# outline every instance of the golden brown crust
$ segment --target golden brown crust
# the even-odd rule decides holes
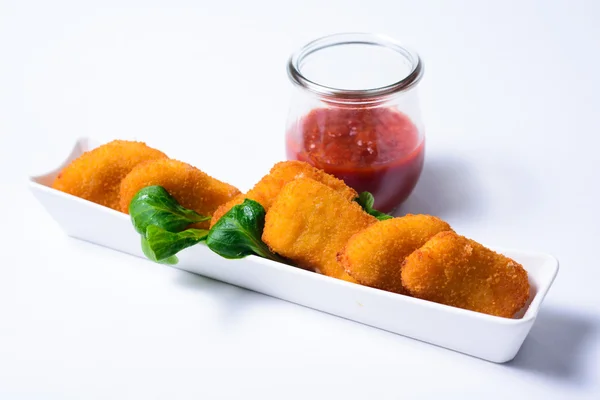
[[[168,158],[165,154],[158,150],[152,148],[141,142],[115,140],[83,154],[63,169],[53,183],[52,187],[65,192],[119,211],[119,194],[121,180],[134,168],[141,163],[152,160]]]
[[[129,173],[122,181],[120,187],[120,210],[127,213],[129,204],[136,193],[144,187],[156,185],[161,186],[179,202],[182,206],[195,211],[202,215],[211,216],[218,207],[240,194],[239,190],[233,186],[213,178],[202,171],[186,163],[170,159],[161,159],[140,164]],[[209,221],[197,225],[204,228],[209,227]]]
[[[431,237],[440,232],[450,230],[450,225],[441,219],[428,215],[409,215],[377,222],[352,236],[338,256],[338,260],[346,272],[363,285],[403,294],[405,293],[401,280],[401,264],[407,256],[427,242]]]
[[[364,212],[360,206],[327,185],[308,178],[298,178],[284,186],[267,213],[262,240],[275,252],[295,262],[301,267],[313,270],[335,278],[356,282],[353,278],[347,275],[337,260],[336,255],[352,235],[377,221],[374,217]]]
[[[271,205],[284,186],[295,179],[303,177],[312,179],[328,186],[350,201],[356,198],[357,194],[355,190],[346,185],[343,181],[316,168],[307,163],[300,161],[284,161],[276,163],[267,174],[242,198],[226,204],[215,213],[216,217],[211,221],[211,227],[215,224],[221,216],[234,206],[243,202],[243,198],[248,198],[258,202],[268,211]]]
[[[331,188],[350,201],[357,197],[356,191],[348,186],[341,180],[321,170],[316,168],[305,162],[299,161],[283,161],[275,164],[267,175],[262,178],[249,192],[249,195],[254,195],[259,197],[263,200],[265,209],[269,208],[283,187],[288,183],[295,179],[304,177],[317,181]]]
[[[401,277],[403,285],[413,296],[448,305],[498,316],[510,318],[524,306],[529,296],[529,285],[527,273],[520,264],[505,256],[494,252],[478,243],[452,232],[443,232],[436,235],[423,246],[407,257],[402,267]]]

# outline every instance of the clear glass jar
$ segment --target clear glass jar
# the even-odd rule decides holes
[[[309,43],[291,56],[288,65],[288,74],[295,87],[286,128],[286,151],[288,159],[305,161],[338,177],[359,192],[368,191],[375,196],[375,208],[390,213],[409,196],[420,177],[424,160],[424,134],[416,88],[423,74],[423,64],[417,54],[385,36],[362,33],[345,33],[324,37]]]

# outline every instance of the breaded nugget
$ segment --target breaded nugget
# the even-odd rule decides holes
[[[376,218],[364,212],[359,205],[330,187],[324,184],[308,178],[298,178],[285,185],[276,198],[266,215],[263,240],[273,251],[295,262],[301,267],[319,272],[332,277],[355,282],[343,269],[335,257],[353,234],[376,222]]]
[[[450,225],[436,217],[428,215],[408,215],[401,217],[380,221],[353,235],[346,244],[342,252],[338,255],[338,259],[345,271],[360,283],[364,285],[398,293],[404,293],[401,280],[401,264],[407,256],[427,242],[431,237],[440,232],[451,230]]]
[[[268,174],[263,177],[244,197],[259,202],[267,211],[283,187],[286,184],[297,178],[304,177],[313,179],[326,185],[338,192],[345,198],[349,200],[355,199],[358,195],[355,190],[346,185],[343,181],[316,168],[307,163],[300,161],[284,161],[274,165]],[[214,218],[211,222],[211,227],[224,214],[233,206],[241,203],[243,199],[238,203],[232,201],[228,208],[225,206],[219,210],[218,218]]]
[[[198,169],[186,163],[170,159],[162,159],[141,164],[132,170],[122,181],[120,187],[120,210],[128,213],[129,204],[136,193],[144,187],[156,185],[161,186],[179,202],[182,206],[195,211],[204,216],[210,216],[220,206],[240,194],[239,190],[233,186],[215,179]],[[209,221],[199,224],[199,227],[208,227]]]
[[[250,196],[256,196],[263,201],[265,209],[269,208],[283,187],[286,184],[297,178],[305,177],[319,182],[331,188],[342,195],[346,200],[352,201],[358,196],[355,190],[346,185],[343,181],[321,170],[316,168],[305,162],[299,161],[284,161],[274,165],[268,174],[259,181],[248,194]]]
[[[114,209],[119,211],[119,193],[121,180],[137,165],[146,161],[167,158],[165,154],[158,150],[148,147],[145,143],[120,140],[115,140],[83,154],[72,162],[61,171],[53,183],[53,188]]]
[[[410,294],[416,297],[448,305],[498,316],[510,318],[524,306],[529,296],[529,286],[527,273],[520,264],[505,256],[498,254],[476,242],[452,232],[441,232],[405,259],[401,274],[403,284]]]

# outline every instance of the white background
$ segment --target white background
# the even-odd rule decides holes
[[[315,1],[46,1],[0,0],[0,399],[208,399],[227,398],[298,399],[540,398],[549,399],[600,398],[600,160],[600,3],[592,1]],[[423,57],[427,69],[420,89],[427,134],[427,158],[422,180],[402,211],[433,213],[447,219],[456,230],[489,245],[553,253],[562,267],[533,328],[514,362],[503,365],[493,364],[68,238],[26,190],[27,174],[47,171],[64,158],[77,137],[140,139],[246,190],[284,155],[283,136],[291,86],[284,70],[290,52],[318,36],[343,31],[369,31],[385,33],[414,46]]]

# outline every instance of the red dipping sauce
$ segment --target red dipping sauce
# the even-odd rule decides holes
[[[424,140],[418,129],[406,115],[392,108],[318,108],[311,111],[293,126],[287,135],[287,159],[305,161],[343,180],[358,192],[369,191],[375,196],[375,208],[384,212],[391,212],[396,208],[410,195],[418,180],[423,167],[424,157]]]

